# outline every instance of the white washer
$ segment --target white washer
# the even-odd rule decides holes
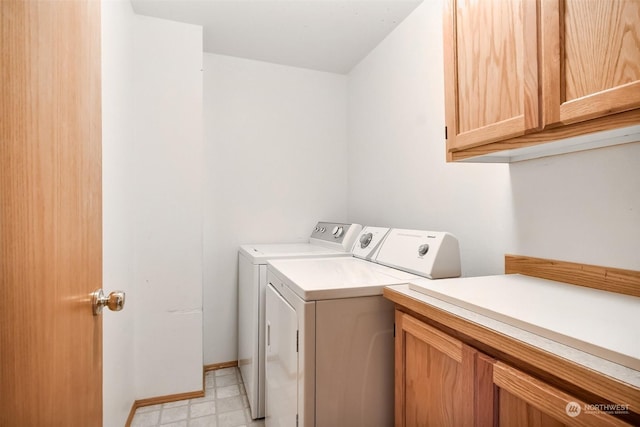
[[[393,229],[386,234],[385,229],[365,227],[354,246],[353,257],[269,261],[266,303],[267,347],[266,358],[266,423],[267,427],[284,426],[326,427],[393,426],[393,353],[394,306],[382,296],[383,287],[415,280],[421,276],[432,278],[455,277],[460,275],[459,249],[457,240],[449,233]]]
[[[238,363],[249,402],[252,419],[264,418],[265,392],[265,379],[264,359],[265,355],[264,336],[265,294],[267,282],[267,262],[272,259],[322,257],[351,257],[350,249],[363,226],[355,224],[320,222],[313,229],[308,243],[242,245],[239,249],[239,275],[238,320],[239,335],[238,344]]]

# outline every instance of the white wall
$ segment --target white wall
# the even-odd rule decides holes
[[[121,289],[127,293],[125,308],[121,313],[104,313],[104,426],[120,426],[124,424],[134,400],[202,390],[202,189],[203,160],[202,121],[202,31],[200,27],[134,15],[129,0],[119,1],[102,2],[103,72],[103,207],[104,287],[106,291]]]
[[[133,15],[129,1],[103,1],[103,140],[104,288],[126,290],[128,298],[124,312],[104,315],[104,426],[122,425],[134,400],[201,389],[201,365],[236,360],[237,308],[237,245],[245,243],[304,241],[316,220],[348,220],[362,224],[452,231],[460,239],[464,275],[501,274],[504,254],[509,252],[640,270],[640,143],[507,165],[448,164],[444,163],[441,2],[425,2],[347,76],[312,71],[205,53],[203,88],[200,27]],[[201,143],[203,90],[205,145]],[[204,361],[202,357],[202,307],[204,303]]]
[[[211,54],[204,54],[204,70],[205,157],[206,161],[204,233],[204,322],[205,364],[237,360],[237,249],[240,244],[306,241],[316,220],[345,221],[347,212],[346,113],[346,76]]]
[[[410,15],[349,74],[349,107],[348,112],[349,134],[349,221],[372,225],[450,231],[460,240],[463,276],[502,273],[504,246],[511,228],[509,173],[507,165],[445,164],[442,29],[442,7],[440,1],[425,1]]]
[[[505,165],[445,164],[443,139],[444,119],[442,36],[442,5],[440,1],[425,1],[389,36],[349,74],[349,220],[388,226],[426,228],[450,231],[460,238],[464,276],[503,273],[503,255],[511,253],[640,270],[640,147],[638,143]]]
[[[142,16],[137,16],[134,37],[135,54],[132,98],[136,111],[135,143],[133,148],[132,183],[134,190],[134,278],[137,294],[135,333],[136,387],[137,398],[142,398],[202,390],[202,213],[203,138],[202,129],[202,27]]]
[[[102,5],[102,136],[103,224],[103,288],[107,293],[117,289],[125,291],[127,297],[124,310],[118,313],[103,312],[103,425],[107,427],[123,426],[135,399],[134,328],[136,305],[136,297],[133,284],[133,238],[131,177],[132,167],[132,148],[134,140],[132,116],[134,111],[131,104],[132,77],[130,64],[133,58],[131,43],[133,35],[133,16],[130,1],[104,1]]]
[[[640,270],[640,142],[619,146],[511,164],[511,179],[513,211],[515,223],[514,242],[511,250],[513,253],[635,270]]]

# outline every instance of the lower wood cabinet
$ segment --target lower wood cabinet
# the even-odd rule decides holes
[[[571,426],[627,426],[630,425],[604,412],[584,413],[583,408],[587,407],[585,402],[521,371],[503,363],[494,361],[491,365],[494,392],[492,396],[485,396],[485,404],[494,406],[497,410],[492,425],[507,427],[512,426],[538,426],[542,427]],[[483,359],[479,359],[480,363],[491,363]]]
[[[596,411],[585,413],[586,403],[592,404],[597,402],[585,402],[521,371],[516,368],[482,353],[436,328],[400,310],[396,310],[395,365],[395,426],[419,427],[483,427],[496,426],[503,427],[610,426],[627,426],[631,425],[607,413]]]
[[[395,426],[445,426],[474,427],[474,364],[477,351],[442,332],[400,311],[396,311],[395,376]]]

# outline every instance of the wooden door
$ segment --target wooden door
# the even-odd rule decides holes
[[[537,17],[537,1],[508,1],[447,0],[444,17],[445,104],[446,110],[447,142],[448,153],[455,151],[515,137],[540,128],[538,86]]]
[[[495,403],[497,409],[493,425],[501,427],[521,426],[526,427],[601,426],[630,426],[611,415],[601,412],[588,412],[584,410],[586,402],[559,390],[514,368],[500,362],[492,364],[495,402],[484,401],[486,406],[491,406]]]
[[[396,310],[395,373],[395,427],[408,426],[436,427],[445,426],[470,427],[474,425],[474,362],[477,352],[459,341],[405,313]]]
[[[542,65],[544,126],[580,122],[640,107],[640,0],[543,0],[541,4]]]
[[[41,1],[0,1],[0,277],[2,299],[0,309],[0,426],[99,426],[102,422],[102,319],[92,315],[90,293],[102,285],[101,192],[100,2],[91,0]]]

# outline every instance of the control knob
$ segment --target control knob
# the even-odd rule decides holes
[[[337,226],[333,229],[332,233],[336,239],[341,237],[343,235],[344,231],[343,227],[341,226]]]
[[[418,252],[420,256],[424,256],[428,251],[429,249],[429,245],[427,244],[423,244],[418,248]]]
[[[361,248],[365,248],[371,243],[373,235],[372,233],[366,233],[361,236],[360,239],[359,238]]]

